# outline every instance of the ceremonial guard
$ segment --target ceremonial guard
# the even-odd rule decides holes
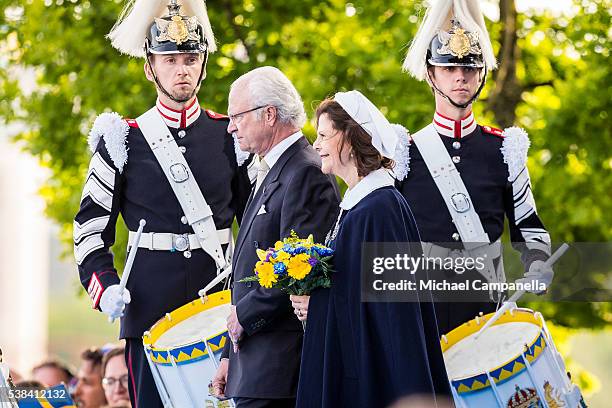
[[[483,268],[478,269],[478,278],[491,282],[505,282],[500,241],[504,228],[504,217],[508,219],[512,246],[520,251],[525,270],[524,281],[533,283],[534,294],[552,281],[553,271],[543,264],[550,255],[550,238],[537,213],[526,163],[529,140],[526,132],[516,126],[502,130],[477,124],[471,106],[477,99],[485,83],[487,73],[497,66],[478,0],[438,0],[429,9],[409,49],[403,68],[418,80],[426,80],[434,93],[436,110],[431,124],[412,135],[410,150],[410,172],[399,188],[413,211],[427,255],[431,257],[480,257],[485,260]],[[435,314],[441,335],[481,313],[495,310],[495,301],[501,301],[502,293],[489,293],[492,302],[457,303],[437,301]],[[452,272],[444,276],[449,279],[466,279]]]
[[[113,318],[121,317],[120,337],[126,339],[126,358],[130,379],[128,386],[133,407],[162,407],[142,346],[142,336],[160,317],[198,297],[198,292],[230,264],[231,228],[234,217],[240,218],[249,195],[251,186],[247,169],[247,155],[240,151],[231,135],[227,133],[229,118],[200,107],[196,94],[206,73],[207,58],[216,48],[204,2],[200,0],[182,1],[182,8],[174,1],[135,0],[124,13],[109,35],[114,47],[128,55],[145,58],[144,70],[148,79],[156,85],[158,98],[154,107],[134,120],[124,120],[116,113],[103,113],[95,121],[88,140],[93,153],[74,226],[74,250],[81,281],[96,308]],[[114,242],[117,217],[121,215],[130,232],[130,245],[133,241],[141,219],[146,221],[126,289],[121,286],[110,249]]]

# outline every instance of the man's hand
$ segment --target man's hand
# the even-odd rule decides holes
[[[211,388],[210,392],[212,396],[219,398],[226,398],[225,393],[225,388],[227,381],[228,369],[229,363],[229,359],[225,358],[222,358],[215,374],[210,383],[209,387]]]
[[[294,308],[294,312],[298,318],[302,322],[307,320],[309,300],[310,296],[305,295],[303,296],[294,295],[290,295],[290,299],[292,303],[292,307]]]
[[[545,261],[537,260],[532,262],[530,266],[528,271],[525,273],[524,277],[516,281],[524,283],[532,282],[534,289],[529,292],[536,294],[541,294],[546,292],[546,290],[538,290],[539,283],[544,283],[547,289],[552,281],[554,276],[554,272],[552,268],[546,266]]]
[[[236,310],[236,306],[232,304],[231,308],[231,312],[227,320],[227,327],[229,336],[234,348],[234,352],[238,352],[238,342],[242,337],[244,333],[244,329],[238,320]]]
[[[123,312],[126,304],[129,304],[131,300],[130,292],[125,287],[122,291],[120,284],[114,284],[105,289],[100,298],[99,306],[102,312],[108,315],[112,320],[123,316]]]

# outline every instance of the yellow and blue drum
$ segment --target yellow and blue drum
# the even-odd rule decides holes
[[[561,356],[557,351],[541,314],[528,309],[513,309],[508,311],[477,338],[474,336],[493,314],[482,316],[465,323],[442,337],[441,344],[448,376],[455,403],[458,408],[485,407],[516,408],[520,407],[567,408],[585,407],[578,386],[571,383]]]
[[[215,374],[221,352],[227,340],[226,320],[230,313],[231,292],[228,290],[207,295],[207,297],[195,300],[168,314],[153,325],[143,336],[143,344],[156,385],[165,408],[202,407],[213,407],[228,406],[230,401],[220,402],[210,394],[208,385]]]

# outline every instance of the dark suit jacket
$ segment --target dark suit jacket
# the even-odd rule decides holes
[[[249,199],[238,236],[233,263],[232,303],[236,305],[238,320],[246,331],[236,354],[228,341],[225,353],[230,358],[226,395],[233,397],[264,398],[290,398],[296,396],[303,336],[302,325],[294,314],[287,294],[276,289],[264,289],[255,282],[241,283],[241,279],[254,274],[254,267],[257,261],[256,248],[267,249],[277,241],[290,235],[292,229],[302,238],[312,233],[316,242],[322,242],[335,220],[339,203],[339,192],[334,179],[323,174],[320,169],[320,158],[305,138],[301,138],[286,150],[270,170],[256,194]],[[267,213],[256,215],[264,205]]]

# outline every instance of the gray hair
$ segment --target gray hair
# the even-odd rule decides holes
[[[233,82],[230,89],[230,92],[246,82],[253,107],[270,105],[276,107],[279,122],[297,128],[302,128],[306,121],[306,116],[303,103],[301,97],[295,87],[282,71],[275,67],[269,66],[264,66],[252,70],[243,75]],[[257,114],[260,119],[262,114],[260,110]]]

